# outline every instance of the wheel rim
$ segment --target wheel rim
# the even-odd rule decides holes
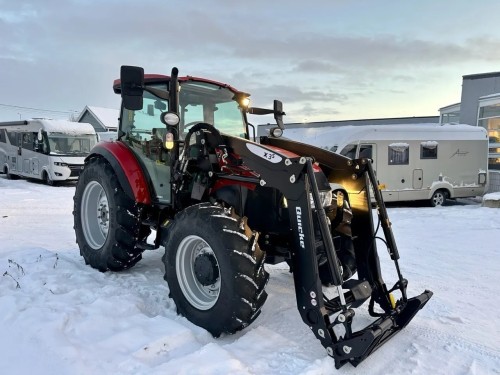
[[[207,255],[212,256],[215,261],[215,265],[218,269],[219,266],[216,255],[208,243],[200,237],[194,235],[190,235],[182,240],[177,250],[175,262],[177,278],[181,290],[184,296],[192,306],[200,310],[207,310],[213,307],[216,303],[220,294],[221,279],[219,275],[214,283],[206,286],[202,284],[196,275],[194,268],[195,260],[198,256]]]
[[[443,204],[444,202],[444,195],[440,192],[438,192],[434,194],[433,201],[434,205],[439,206]]]
[[[109,208],[108,199],[103,187],[96,181],[92,181],[86,186],[82,196],[81,207],[81,218],[84,236],[89,246],[93,249],[98,249],[102,247],[106,241],[109,229]]]

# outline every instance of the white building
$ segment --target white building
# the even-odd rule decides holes
[[[461,102],[440,108],[440,123],[461,123],[470,125],[481,126],[487,130],[490,142],[489,146],[489,191],[500,191],[500,72],[487,73],[467,75],[463,75],[463,80],[461,98]]]
[[[94,127],[96,132],[117,131],[118,126],[119,110],[115,109],[106,108],[93,106],[86,106],[79,116],[76,122],[89,123]]]

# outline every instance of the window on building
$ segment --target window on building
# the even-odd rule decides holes
[[[487,130],[489,139],[489,169],[500,169],[500,103],[495,104],[481,106],[479,110],[478,125],[483,127]]]
[[[388,165],[409,165],[409,145],[406,143],[394,143],[389,145],[388,150]]]
[[[420,158],[423,159],[437,159],[438,151],[438,142],[432,141],[426,141],[428,142],[423,142],[421,143],[420,152]]]
[[[441,114],[440,123],[443,124],[456,124],[460,123],[460,113],[458,110],[457,112],[453,112],[445,113]]]

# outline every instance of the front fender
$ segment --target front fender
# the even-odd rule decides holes
[[[92,150],[90,154],[86,157],[85,162],[96,157],[102,157],[110,164],[116,174],[117,178],[125,193],[132,199],[139,203],[147,205],[151,205],[151,195],[145,174],[133,152],[124,144],[120,141],[114,142],[102,142],[97,144]]]

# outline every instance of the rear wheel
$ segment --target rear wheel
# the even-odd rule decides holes
[[[117,177],[110,165],[102,159],[94,158],[86,165],[79,177],[74,198],[74,224],[77,242],[80,248],[80,253],[84,258],[86,263],[101,271],[111,270],[118,271],[130,268],[141,259],[143,250],[136,245],[143,240],[150,234],[150,228],[141,224],[139,208],[135,202],[127,196],[117,181]]]
[[[244,219],[219,206],[204,203],[189,207],[177,215],[170,227],[164,244],[166,251],[163,259],[166,271],[165,278],[169,285],[171,296],[176,304],[179,313],[195,324],[206,329],[216,337],[223,333],[233,333],[244,328],[256,319],[267,297],[265,286],[269,277],[263,266],[265,254],[257,243],[258,235],[250,230]]]
[[[444,205],[449,196],[448,192],[443,189],[442,189],[435,191],[430,200],[430,203],[432,207],[440,206]]]

